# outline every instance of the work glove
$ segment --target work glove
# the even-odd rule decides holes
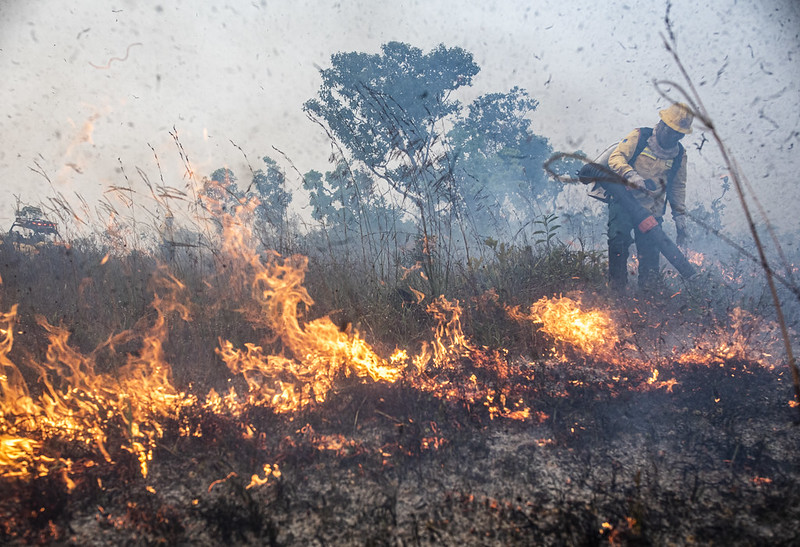
[[[624,177],[628,185],[631,189],[640,190],[646,190],[646,181],[640,174],[633,169],[627,173],[626,173]]]
[[[658,194],[662,190],[657,182],[652,179],[645,179],[634,170],[630,170],[625,176],[628,186],[633,189],[652,195]]]
[[[688,237],[686,221],[685,214],[674,218],[676,226],[676,230],[677,234],[675,243],[680,247],[684,247],[688,241]]]

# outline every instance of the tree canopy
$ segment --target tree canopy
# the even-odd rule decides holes
[[[331,57],[332,68],[321,70],[322,82],[318,98],[305,102],[305,111],[324,121],[330,130],[355,158],[384,179],[401,155],[413,165],[423,165],[430,157],[433,145],[439,141],[443,127],[439,124],[442,120],[459,112],[461,106],[458,101],[450,99],[451,92],[472,82],[479,70],[470,53],[460,48],[447,48],[441,45],[426,55],[419,49],[400,42],[391,42],[382,46],[382,54],[338,53]]]
[[[460,192],[460,206],[480,233],[494,232],[509,224],[514,224],[521,214],[520,209],[530,206],[532,201],[556,195],[558,187],[549,183],[541,166],[552,151],[547,139],[532,133],[530,114],[539,104],[524,90],[516,87],[505,93],[492,93],[480,96],[468,106],[468,114],[457,121],[448,136],[453,155],[453,174]]]
[[[465,107],[453,94],[462,87],[470,86],[480,69],[467,50],[440,45],[428,53],[404,43],[390,41],[377,55],[355,52],[333,54],[330,68],[321,70],[322,82],[317,97],[306,102],[304,107],[308,115],[325,128],[349,154],[349,160],[361,164],[374,176],[385,181],[404,198],[415,205],[409,212],[416,218],[425,236],[449,235],[453,220],[470,221],[475,231],[484,232],[507,212],[509,203],[519,204],[555,195],[559,188],[547,184],[542,164],[552,151],[546,138],[533,134],[530,115],[539,103],[524,90],[516,87],[505,93],[490,93],[479,97]],[[510,221],[507,214],[500,221]]]

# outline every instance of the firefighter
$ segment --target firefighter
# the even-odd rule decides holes
[[[693,115],[687,104],[677,103],[659,111],[660,121],[652,128],[641,128],[633,130],[618,144],[609,157],[608,164],[609,168],[624,179],[635,198],[661,224],[669,202],[677,233],[676,244],[683,247],[687,241],[685,196],[687,172],[685,148],[679,142],[686,135],[692,132]],[[647,233],[642,233],[633,222],[629,213],[617,202],[612,199],[608,206],[609,285],[614,289],[623,291],[627,284],[627,263],[630,246],[635,240],[639,265],[639,287],[651,287],[657,282],[659,274],[659,251]]]

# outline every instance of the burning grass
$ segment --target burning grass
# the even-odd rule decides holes
[[[142,256],[96,259],[67,248],[43,250],[41,256],[20,256],[4,247],[3,313],[0,317],[0,475],[2,524],[0,536],[5,543],[167,543],[171,544],[448,543],[500,544],[792,542],[800,506],[796,489],[800,435],[791,420],[789,381],[776,365],[775,326],[756,314],[733,307],[729,313],[694,306],[691,295],[660,299],[631,298],[618,303],[587,292],[503,302],[494,292],[451,298],[411,290],[415,297],[391,305],[415,318],[416,331],[403,333],[406,345],[394,348],[366,325],[319,316],[306,284],[308,258],[256,252],[241,225],[230,224],[210,276],[183,279]],[[13,273],[22,264],[40,264],[74,293],[57,297],[69,304],[60,307],[45,299],[24,297],[24,284]],[[105,314],[130,294],[153,293],[147,306],[129,300],[124,306],[143,309],[140,318],[111,324],[125,327],[102,333],[89,316]],[[69,319],[58,310],[67,309],[92,329],[73,341]],[[503,344],[483,345],[473,335],[488,332]],[[108,271],[131,272],[125,288]],[[112,305],[86,299],[89,293],[117,299]],[[24,282],[53,284],[44,274]],[[80,263],[105,272],[95,279]],[[58,267],[58,252],[73,268]]]

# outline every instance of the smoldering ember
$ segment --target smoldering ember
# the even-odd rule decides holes
[[[726,193],[748,186],[699,99],[665,106],[651,138],[678,137],[693,122],[731,164],[718,198],[708,205],[690,203],[673,243],[671,222],[645,215],[630,227],[650,234],[656,265],[607,249],[605,208],[568,215],[557,207],[579,172],[624,204],[629,189],[603,180],[614,160],[599,165],[576,153],[558,153],[529,127],[536,101],[521,89],[480,97],[466,109],[448,97],[478,71],[469,53],[442,46],[429,54],[392,42],[378,55],[342,54],[323,72],[319,99],[306,102],[306,112],[331,137],[333,170],[302,174],[310,217],[293,218],[283,165],[267,155],[245,181],[227,167],[198,175],[175,127],[170,131],[185,172],[162,172],[159,153],[150,168],[120,164],[120,184],[109,188],[99,205],[76,205],[59,193],[38,204],[18,203],[14,221],[0,246],[0,542],[7,545],[690,545],[796,545],[800,540],[800,402],[794,357],[800,308],[796,247],[766,219],[751,220],[748,199],[742,199],[753,233],[725,229]],[[669,185],[681,165],[670,160]]]

